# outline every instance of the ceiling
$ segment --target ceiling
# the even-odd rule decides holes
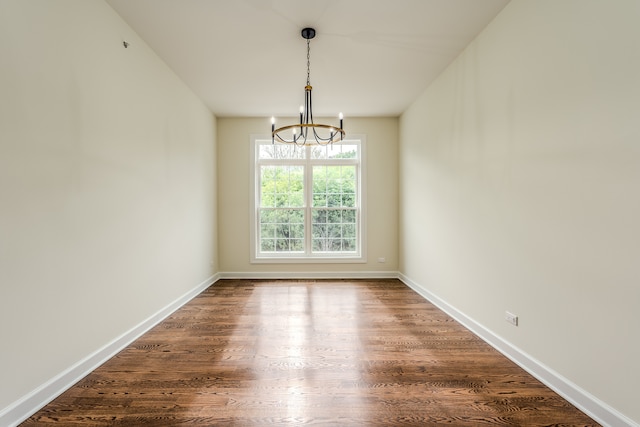
[[[311,41],[311,84],[313,88],[314,116],[333,116],[341,112],[346,116],[399,116],[500,11],[510,0],[106,0],[116,11],[203,101],[215,115],[222,117],[295,116],[304,100],[304,87],[306,83],[306,41],[300,35],[301,29],[308,26],[315,28],[318,34]]]

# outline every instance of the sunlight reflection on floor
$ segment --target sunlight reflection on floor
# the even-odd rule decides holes
[[[286,410],[285,419],[302,421],[311,418],[320,419],[330,411],[338,411],[346,416],[358,418],[366,414],[359,414],[360,399],[349,398],[346,406],[344,382],[357,384],[362,377],[360,358],[362,348],[357,326],[360,320],[358,316],[360,302],[356,289],[327,284],[321,288],[296,283],[283,286],[262,286],[256,299],[260,305],[257,316],[253,321],[262,325],[262,333],[256,345],[256,358],[260,361],[256,367],[257,381],[274,384],[273,388],[261,389],[260,393],[279,395]],[[274,378],[273,368],[277,368],[278,377]],[[274,347],[273,342],[280,342],[280,347]]]

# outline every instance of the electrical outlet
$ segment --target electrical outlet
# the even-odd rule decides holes
[[[385,263],[386,261],[387,260],[383,257],[379,257],[378,259],[378,263]]]
[[[514,314],[507,311],[505,313],[505,320],[509,323],[515,326],[518,326],[518,316]]]

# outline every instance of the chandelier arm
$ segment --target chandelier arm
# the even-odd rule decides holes
[[[344,130],[330,126],[326,125],[316,125],[314,128],[314,136],[316,140],[320,143],[324,142],[324,145],[331,143],[337,142],[342,139],[336,137],[344,135]],[[330,136],[328,138],[324,138],[316,132],[316,127],[325,127],[331,130]]]
[[[309,119],[308,123],[314,123],[312,107],[312,96],[311,89],[309,89],[308,92],[309,113]]]
[[[310,85],[305,86],[305,123],[313,123],[312,110],[312,95],[311,93],[312,89]]]
[[[329,138],[323,138],[317,133],[315,127],[314,130],[314,136],[319,145],[326,145],[333,141],[333,133],[331,133]]]

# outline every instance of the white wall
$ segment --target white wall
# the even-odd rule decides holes
[[[15,402],[211,277],[216,271],[215,137],[215,117],[102,0],[1,0],[0,5],[0,327],[0,413]],[[131,43],[126,50],[121,41]]]
[[[398,175],[397,171],[398,118],[345,118],[345,129],[349,134],[366,134],[367,188],[367,263],[353,264],[250,264],[250,200],[252,189],[250,181],[251,156],[250,151],[250,135],[269,135],[270,129],[269,117],[261,118],[218,118],[218,163],[219,243],[221,250],[219,259],[221,272],[259,277],[266,275],[291,275],[326,274],[338,272],[364,273],[371,272],[376,275],[397,271],[398,267],[398,212],[397,207]],[[385,257],[386,263],[377,263],[379,257]]]
[[[627,417],[640,422],[637,385],[640,381],[640,315],[640,107],[640,3],[636,0],[513,0],[489,26],[400,118],[400,271],[416,283]],[[514,328],[502,319],[506,309],[520,315],[520,325]]]

